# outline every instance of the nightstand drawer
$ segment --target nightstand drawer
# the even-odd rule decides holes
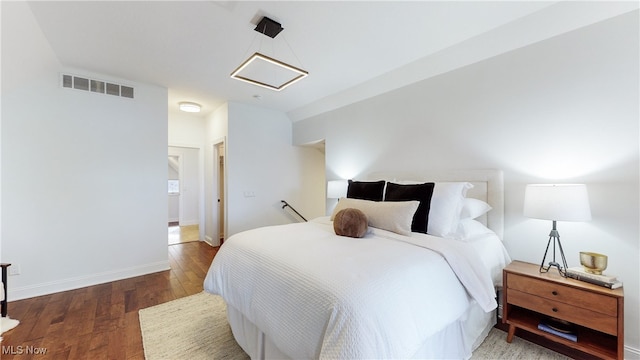
[[[555,283],[509,273],[507,276],[507,286],[511,289],[515,289],[525,293],[548,299],[554,302],[559,302],[567,304],[572,304],[572,308],[582,308],[593,312],[597,312],[612,317],[617,317],[618,311],[617,299],[613,297],[574,288]]]
[[[617,335],[617,316],[608,316],[598,312],[542,297],[536,296],[532,296],[528,293],[510,289],[508,303],[535,311],[539,313],[554,317],[587,327],[612,335]]]

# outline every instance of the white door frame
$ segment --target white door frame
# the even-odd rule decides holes
[[[217,225],[212,230],[215,237],[212,241],[212,245],[220,245],[220,233],[222,232],[226,238],[228,231],[228,215],[227,177],[227,154],[226,137],[221,137],[212,141],[211,146],[211,150],[213,155],[212,168],[213,166],[212,191],[212,210],[211,208],[212,223]],[[224,159],[223,168],[223,193],[219,194],[219,184],[218,180],[220,176],[219,171],[219,159],[218,146],[222,145],[223,151],[222,155]],[[220,214],[219,211],[221,211],[223,215],[223,224],[219,223]],[[218,199],[223,198],[222,206],[218,206]]]

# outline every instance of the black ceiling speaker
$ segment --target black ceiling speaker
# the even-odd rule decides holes
[[[281,24],[267,17],[263,17],[260,21],[256,26],[254,30],[272,38],[275,38],[283,29]]]

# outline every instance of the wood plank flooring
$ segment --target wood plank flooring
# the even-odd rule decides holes
[[[19,326],[3,335],[1,359],[110,359],[144,359],[138,314],[138,310],[201,292],[206,273],[218,249],[203,242],[192,242],[169,246],[169,258],[171,270],[54,294],[28,299],[10,302],[8,306],[8,316],[20,320]]]

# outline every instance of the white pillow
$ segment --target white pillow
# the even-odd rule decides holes
[[[456,232],[464,199],[465,199],[467,191],[473,187],[473,184],[466,182],[436,182],[432,197],[427,230],[427,234],[443,237]]]
[[[490,234],[494,232],[488,228],[484,225],[478,221],[470,218],[466,219],[460,220],[457,230],[453,238],[459,240],[468,240],[473,238],[479,235]]]
[[[411,226],[414,215],[420,203],[419,201],[380,202],[348,198],[340,198],[331,216],[331,220],[334,220],[335,214],[341,210],[348,208],[354,208],[363,212],[367,217],[369,226],[393,232],[407,236],[411,235]]]
[[[465,198],[463,201],[462,208],[460,214],[460,220],[467,219],[475,219],[489,212],[492,208],[489,204],[484,201],[478,199],[472,198]]]

